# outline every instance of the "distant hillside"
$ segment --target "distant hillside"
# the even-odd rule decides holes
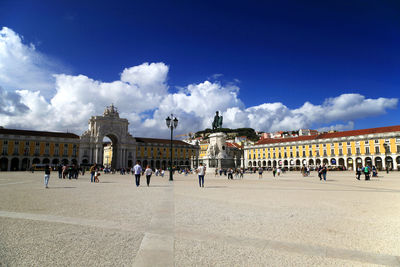
[[[229,136],[227,137],[246,136],[249,140],[253,141],[257,141],[260,139],[254,130],[255,129],[249,128],[243,128],[233,129],[225,128],[221,128],[217,130],[219,131],[217,132],[223,132],[225,133]],[[202,131],[199,131],[195,133],[195,137],[199,137],[202,136],[206,137],[213,132],[213,130],[209,128],[206,129]]]

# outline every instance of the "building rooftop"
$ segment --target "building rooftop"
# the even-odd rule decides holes
[[[12,129],[0,128],[0,134],[14,135],[29,136],[34,136],[51,137],[64,138],[68,138],[79,139],[79,136],[75,134],[66,132],[54,132],[44,131],[24,130]]]
[[[393,132],[400,131],[400,125],[396,126],[391,126],[375,128],[363,129],[338,132],[326,133],[321,133],[317,135],[307,136],[302,136],[290,138],[283,138],[275,139],[271,138],[263,139],[257,142],[255,145],[266,144],[293,142],[309,140],[316,140],[336,138],[343,137],[347,137],[363,135],[382,133]]]

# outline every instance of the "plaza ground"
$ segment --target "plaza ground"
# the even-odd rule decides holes
[[[244,180],[227,180],[226,176],[206,175],[204,188],[199,188],[196,175],[185,176],[177,174],[173,183],[169,182],[167,177],[152,177],[150,188],[145,185],[145,177],[141,178],[141,186],[137,189],[132,175],[101,175],[99,184],[91,184],[89,175],[81,176],[78,180],[58,179],[56,172],[52,173],[48,189],[43,188],[43,172],[1,172],[0,177],[0,266],[262,266],[400,266],[400,172],[384,173],[370,181],[356,180],[353,172],[328,172],[328,182],[320,181],[314,172],[308,177],[302,177],[299,172],[289,172],[278,178],[272,178],[272,173],[265,172],[261,180],[257,174],[245,174]]]

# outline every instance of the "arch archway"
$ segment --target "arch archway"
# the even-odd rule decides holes
[[[321,160],[320,159],[316,159],[316,165],[319,165],[317,166],[321,165]]]
[[[63,159],[62,162],[63,165],[68,165],[69,164],[69,160],[67,159]]]
[[[391,156],[387,156],[386,158],[385,156],[385,164],[388,169],[389,167],[389,170],[392,170],[393,168],[393,160]]]
[[[300,166],[301,164],[301,162],[298,158],[296,161],[296,166]]]
[[[257,163],[258,167],[261,167],[261,161],[258,161],[258,165]]]
[[[372,161],[370,157],[366,157],[365,160],[365,166],[373,167],[372,166]]]
[[[11,171],[18,171],[19,169],[19,159],[17,158],[13,158],[11,161],[11,168],[10,166]]]
[[[347,161],[347,169],[349,170],[353,170],[354,169],[353,160],[352,158],[348,158]]]
[[[273,162],[273,167],[277,167],[277,161],[275,159]]]
[[[252,167],[252,162],[250,160],[248,163],[248,167]]]
[[[262,162],[262,166],[265,167],[267,166],[267,164],[265,160]]]
[[[167,164],[165,160],[163,160],[161,164],[161,168],[164,170],[166,170],[166,168]]]
[[[30,160],[28,158],[24,158],[22,161],[22,165],[21,170],[27,170],[29,167]]]
[[[361,158],[359,157],[356,158],[356,163],[355,163],[357,168],[360,167],[364,166],[363,165],[363,162]]]
[[[272,160],[268,160],[268,167],[271,167],[272,162],[270,161]]]
[[[82,164],[86,164],[85,165],[89,163],[88,160],[89,159],[83,159],[82,162]]]
[[[312,159],[309,160],[309,165],[312,166],[314,165],[314,160]]]
[[[45,157],[42,161],[42,164],[50,164],[50,159],[46,158]]]
[[[323,160],[323,164],[328,165],[329,163],[328,159],[324,158]]]
[[[102,164],[105,166],[110,167],[113,169],[117,169],[117,167],[119,167],[117,163],[119,159],[118,158],[118,148],[119,144],[117,135],[112,133],[108,133],[106,134],[105,134],[102,140],[103,151],[102,155],[103,155],[102,159]]]
[[[56,158],[52,160],[52,164],[54,165],[58,165],[59,163],[59,159]]]
[[[157,159],[156,163],[155,167],[156,165],[156,169],[160,169],[161,165],[160,161],[158,160]]]
[[[0,170],[3,171],[7,171],[8,165],[8,159],[4,157],[0,159]]]
[[[374,160],[374,164],[376,168],[380,171],[383,169],[383,164],[382,166],[383,161],[382,163],[382,158],[378,156],[379,157],[375,157]]]
[[[33,165],[38,164],[40,164],[40,159],[38,158],[34,158],[32,162]]]

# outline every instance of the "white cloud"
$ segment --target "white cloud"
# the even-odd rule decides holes
[[[33,44],[25,45],[22,41],[22,37],[7,27],[3,27],[0,31],[0,83],[3,87],[8,89],[19,90],[23,89],[28,90],[40,90],[43,95],[48,96],[49,94],[54,92],[54,78],[52,74],[63,69],[55,61],[54,59],[50,59],[37,51]]]
[[[3,28],[0,37],[0,83],[6,90],[0,88],[0,125],[10,128],[68,131],[80,134],[87,129],[87,121],[91,116],[102,114],[106,106],[112,103],[119,108],[120,116],[129,120],[131,132],[136,136],[169,137],[169,131],[165,125],[165,118],[172,112],[180,119],[176,134],[210,128],[216,109],[224,115],[224,127],[236,128],[241,127],[249,127],[264,131],[293,130],[301,128],[324,127],[323,129],[350,129],[354,127],[354,121],[361,118],[382,115],[389,109],[397,109],[398,99],[392,98],[383,98],[369,99],[359,94],[343,94],[316,104],[308,102],[293,110],[282,103],[267,103],[246,108],[243,102],[238,98],[239,88],[236,83],[223,84],[218,81],[206,81],[181,87],[178,93],[169,93],[168,80],[169,67],[164,63],[145,63],[122,70],[120,79],[112,82],[100,82],[84,75],[53,74],[54,70],[32,46],[23,44],[21,37],[8,28]],[[20,80],[21,68],[25,72],[32,70],[29,75]],[[7,67],[4,61],[12,64]],[[54,91],[47,90],[52,87]]]
[[[249,126],[256,129],[264,131],[293,130],[301,128],[310,128],[314,125],[319,124],[327,124],[338,121],[346,122],[368,117],[381,115],[385,113],[387,109],[395,109],[399,100],[395,98],[386,98],[368,99],[359,94],[343,94],[337,97],[327,99],[320,105],[315,105],[309,102],[304,103],[301,107],[294,109],[290,109],[282,103],[266,103],[261,105],[248,108],[244,110],[228,109],[225,113],[229,123],[239,127]],[[334,128],[339,129],[350,129],[349,125],[343,128],[340,123]],[[355,125],[351,124],[351,128]]]
[[[332,125],[325,127],[318,128],[317,130],[321,132],[325,132],[333,130],[341,131],[350,130],[354,129],[354,122],[352,121],[350,121],[346,124],[340,124]]]

